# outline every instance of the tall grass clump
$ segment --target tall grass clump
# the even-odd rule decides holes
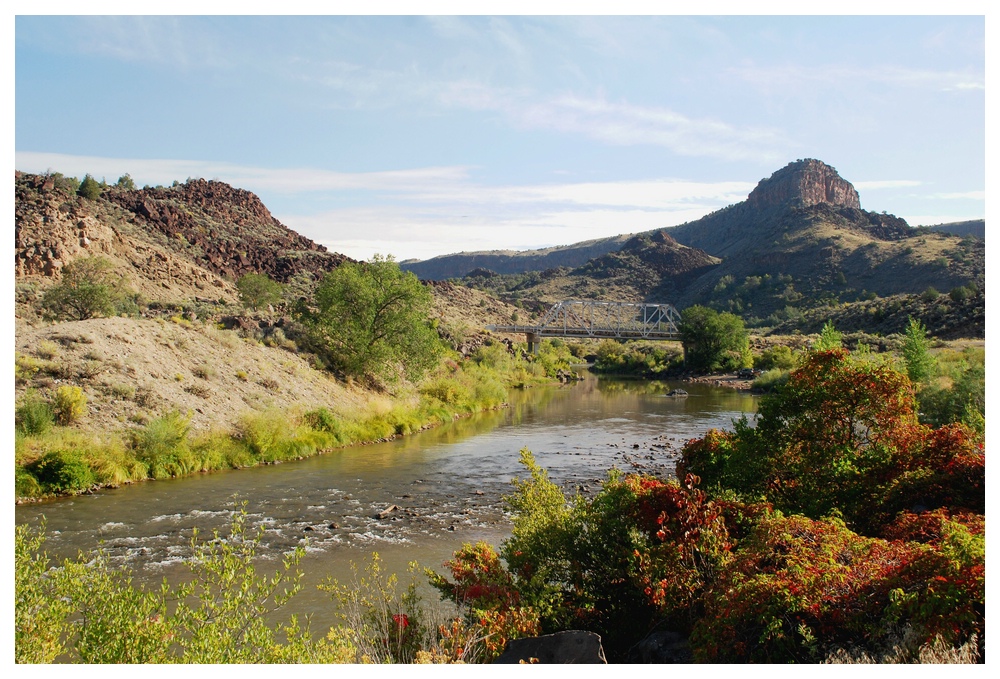
[[[43,435],[50,430],[54,422],[55,416],[51,405],[40,396],[36,391],[28,389],[15,409],[15,426],[17,431],[26,436],[36,436]]]
[[[764,392],[771,392],[788,382],[790,371],[779,368],[774,368],[764,372],[753,381],[753,389]]]
[[[274,409],[261,412],[246,414],[237,422],[234,436],[244,444],[256,460],[266,463],[284,461],[314,455],[322,445],[323,437],[314,436],[315,432],[287,413]]]
[[[190,428],[190,420],[176,411],[171,411],[160,417],[152,420],[144,426],[131,432],[131,446],[136,458],[147,466],[149,477],[156,479],[161,479],[188,474],[198,471],[197,460],[189,445],[188,436]]]

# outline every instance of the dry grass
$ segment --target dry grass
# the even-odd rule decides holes
[[[975,664],[980,662],[982,657],[977,636],[975,635],[963,644],[957,647],[945,643],[940,636],[930,642],[919,646],[910,628],[901,635],[897,635],[889,648],[879,654],[859,649],[839,649],[827,656],[823,664]]]

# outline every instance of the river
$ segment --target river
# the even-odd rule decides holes
[[[497,545],[509,534],[510,524],[503,511],[501,496],[510,492],[510,478],[525,475],[518,461],[521,447],[532,449],[538,463],[567,491],[594,495],[609,468],[671,475],[681,445],[709,429],[729,427],[733,419],[756,410],[756,397],[731,390],[703,385],[609,379],[586,374],[581,383],[511,392],[510,408],[466,418],[435,429],[384,443],[350,448],[291,463],[139,484],[15,508],[16,523],[46,524],[48,554],[62,558],[101,547],[112,563],[131,566],[138,580],[151,583],[185,578],[193,530],[210,537],[214,529],[226,534],[237,498],[246,501],[249,524],[264,531],[261,539],[262,573],[279,570],[281,555],[299,545],[306,545],[304,590],[283,609],[282,620],[292,613],[311,614],[313,629],[324,629],[335,622],[328,596],[314,586],[329,576],[349,582],[352,562],[363,565],[374,550],[381,555],[384,571],[398,572],[405,582],[406,564],[411,561],[442,571],[441,565],[462,543],[486,540]],[[675,386],[690,392],[686,399],[665,396]],[[399,507],[380,519],[376,514],[392,505]]]

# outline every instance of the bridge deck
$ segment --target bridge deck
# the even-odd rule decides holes
[[[565,337],[588,338],[635,339],[645,339],[667,341],[682,339],[680,333],[675,331],[633,330],[584,328],[528,326],[522,325],[491,325],[486,328],[493,332],[512,334],[520,334],[533,335],[537,337]]]

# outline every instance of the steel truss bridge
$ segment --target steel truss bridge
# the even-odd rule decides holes
[[[556,303],[535,325],[491,325],[486,328],[495,332],[527,335],[529,352],[536,352],[540,338],[547,337],[606,338],[621,340],[636,339],[659,340],[680,340],[678,325],[681,315],[674,306],[667,304],[651,304],[568,300]]]

